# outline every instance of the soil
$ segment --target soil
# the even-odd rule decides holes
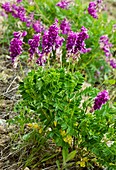
[[[19,157],[18,153],[14,153],[13,149],[12,148],[13,145],[11,136],[14,130],[15,132],[16,128],[17,127],[12,126],[8,126],[7,120],[8,120],[14,116],[15,116],[15,113],[13,111],[13,107],[20,97],[17,92],[18,86],[19,80],[20,82],[21,76],[20,70],[19,68],[15,69],[13,68],[11,63],[9,60],[9,55],[6,55],[8,50],[8,48],[6,47],[0,46],[0,170],[21,170],[23,165],[18,166],[18,157]],[[107,4],[111,6],[110,7],[108,11],[110,15],[109,18],[116,18],[116,2],[111,1],[113,2],[112,3],[108,1]],[[2,24],[3,19],[4,18],[0,17],[0,35],[2,35],[2,31],[3,29],[1,22]],[[2,0],[0,3],[4,2],[6,0]],[[29,168],[25,168],[25,170],[29,170]],[[97,166],[96,169],[97,170]]]

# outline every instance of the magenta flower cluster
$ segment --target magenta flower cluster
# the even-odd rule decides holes
[[[33,14],[31,14],[28,16],[26,15],[26,11],[24,7],[20,5],[12,4],[8,2],[7,2],[3,4],[2,3],[2,7],[6,12],[7,13],[11,13],[14,18],[19,18],[20,20],[21,21],[26,23],[26,27],[27,25],[29,27],[31,24],[33,20]]]
[[[87,30],[84,26],[81,28],[81,32],[80,33],[71,31],[68,36],[67,41],[66,48],[69,54],[77,54],[78,52],[82,53],[86,53],[90,51],[92,49],[90,48],[87,49],[85,44],[85,40],[89,38],[89,36],[87,32]]]
[[[28,43],[30,46],[29,52],[30,54],[30,59],[32,59],[32,58],[36,52],[37,55],[38,53],[39,58],[37,59],[36,63],[40,65],[44,65],[45,61],[46,61],[46,57],[44,56],[46,56],[51,52],[54,50],[55,50],[60,47],[61,47],[64,40],[64,38],[60,37],[59,34],[60,29],[59,28],[57,24],[58,24],[58,23],[57,19],[54,24],[50,26],[48,30],[45,31],[42,37],[41,48],[42,48],[41,52],[38,48],[40,44],[40,34],[34,35],[33,39],[30,39],[28,42]]]
[[[22,53],[23,49],[22,50],[23,41],[23,37],[27,35],[27,32],[26,31],[22,32],[18,31],[20,32],[14,32],[13,36],[14,34],[14,38],[11,40],[10,44],[10,48],[9,49],[12,62],[13,64],[15,61],[16,57],[20,55]]]
[[[68,9],[70,5],[71,1],[72,0],[62,0],[60,1],[55,5],[63,9]]]
[[[112,46],[112,45],[109,41],[109,39],[107,35],[102,35],[104,36],[101,36],[99,41],[100,45],[100,47],[104,52],[106,56],[106,57],[110,57],[112,55],[110,51],[110,49]]]
[[[53,52],[58,52],[63,44],[64,41],[66,41],[66,48],[65,48],[67,56],[67,55],[70,56],[70,54],[76,55],[77,54],[82,53],[86,53],[90,51],[91,50],[90,48],[86,48],[85,40],[89,38],[89,36],[87,30],[84,26],[81,28],[81,32],[75,32],[71,31],[70,25],[68,21],[65,19],[64,19],[59,26],[57,18],[54,23],[46,30],[44,30],[43,34],[41,31],[41,29],[36,31],[39,32],[41,32],[34,35],[32,39],[29,39],[28,43],[30,47],[29,49],[30,59],[31,60],[33,59],[35,54],[39,56],[38,60],[36,61],[39,65],[43,65],[46,61],[47,58],[50,53],[53,54]],[[22,53],[22,48],[23,42],[22,37],[26,36],[25,35],[24,31],[23,33],[15,32],[14,35],[14,39],[11,40],[10,47],[10,54],[12,58],[12,60],[13,62],[15,58]],[[66,39],[66,40],[62,37],[60,35],[62,31],[62,34],[67,34]]]
[[[27,27],[28,27],[32,26],[36,33],[38,33],[42,32],[44,28],[42,24],[43,23],[37,20],[36,22],[34,19],[34,13],[30,13],[28,16],[26,13],[26,11],[24,7],[18,4],[10,4],[12,3],[7,2],[3,4],[2,3],[2,8],[4,9],[6,13],[11,13],[14,18],[17,18],[21,20],[19,21],[25,22]],[[17,3],[23,2],[22,1],[22,0],[17,0]]]
[[[43,26],[41,22],[39,21],[34,21],[34,13],[30,13],[29,15],[26,14],[26,10],[25,9],[22,5],[16,4],[12,4],[8,2],[7,2],[3,4],[2,3],[2,8],[4,9],[6,13],[11,13],[14,18],[17,18],[21,20],[19,21],[25,22],[27,27],[28,27],[32,26],[36,33],[41,33],[39,32],[43,31]],[[17,3],[21,2],[21,0],[17,0]]]
[[[106,57],[107,57],[106,61],[109,63],[112,68],[116,68],[116,61],[112,56],[111,50],[109,49],[113,46],[109,41],[109,39],[107,35],[102,35],[104,36],[101,36],[99,41],[100,45],[100,47],[104,52]]]
[[[94,101],[94,107],[93,105],[94,110],[97,110],[101,108],[103,104],[105,104],[109,99],[109,95],[107,91],[105,90],[99,93],[98,94]]]

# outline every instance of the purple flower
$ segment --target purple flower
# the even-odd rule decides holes
[[[114,24],[113,27],[113,32],[115,32],[116,30],[116,24]]]
[[[70,53],[76,54],[80,52],[81,53],[85,53],[90,51],[92,49],[88,48],[87,50],[86,45],[84,41],[89,38],[89,35],[87,34],[87,30],[84,26],[81,28],[81,32],[80,33],[76,33],[72,31],[69,33],[67,40],[66,48],[69,54]]]
[[[60,29],[62,30],[62,34],[68,34],[71,30],[71,26],[69,22],[68,22],[66,18],[63,20],[62,21],[60,25]]]
[[[39,48],[40,34],[35,34],[33,37],[33,39],[29,39],[28,43],[30,46],[29,51],[30,55],[30,59],[31,61],[35,53],[39,54],[37,53],[39,53],[38,46]]]
[[[105,104],[109,99],[109,95],[107,91],[105,90],[103,91],[98,93],[98,94],[94,101],[94,107],[93,105],[94,110],[97,110],[101,108],[103,104]]]
[[[25,23],[26,21],[26,26],[29,27],[32,25],[34,17],[34,13],[33,12],[31,13],[30,14],[27,18],[26,16]]]
[[[111,45],[113,44],[109,43],[109,39],[107,35],[102,35],[104,36],[101,36],[99,41],[100,45],[100,47],[104,52],[106,56],[106,57],[110,57],[112,54],[111,55],[110,48],[113,46]]]
[[[13,64],[15,61],[16,57],[22,53],[23,49],[22,50],[23,41],[23,37],[27,35],[27,32],[25,31],[23,32],[15,32],[13,33],[14,37],[12,40],[11,40],[9,49],[12,62]]]
[[[44,29],[42,23],[39,21],[35,21],[32,25],[33,29],[37,32],[35,33],[41,33]]]
[[[44,34],[42,38],[42,53],[43,53],[47,54],[53,50],[55,50],[55,49],[60,47],[62,44],[64,39],[59,36],[59,29],[57,24],[58,20],[57,22],[56,20],[54,24],[50,26],[48,30],[44,32]]]
[[[17,0],[17,3],[21,3],[23,1],[21,0]]]
[[[90,2],[89,5],[88,9],[88,13],[94,18],[98,18],[97,11],[97,9],[96,11],[97,6],[96,2]]]
[[[40,53],[39,56],[39,57],[36,61],[36,62],[39,66],[43,66],[45,64],[46,60],[44,55]]]
[[[2,8],[8,13],[12,12],[11,4],[9,2],[5,2],[7,3],[2,4]]]
[[[102,0],[97,0],[97,3],[102,3]]]
[[[100,70],[103,70],[104,68],[104,66],[102,66],[101,65]]]
[[[23,41],[22,40],[17,38],[13,38],[10,43],[10,49],[9,49],[12,62],[13,64],[15,62],[15,58],[22,53],[22,49]]]
[[[6,3],[2,5],[2,7],[7,13],[11,13],[13,17],[18,18],[21,20],[19,21],[25,22],[27,27],[30,27],[32,25],[34,17],[34,13],[32,13],[28,16],[26,15],[26,11],[24,7],[20,5],[21,6],[14,4]]]
[[[18,31],[19,32],[14,32],[13,34],[14,38],[18,38],[18,39],[23,37],[27,35],[27,32],[25,31],[22,32]]]
[[[71,2],[71,0],[62,0],[55,5],[63,9],[68,9],[69,6]]]
[[[18,18],[23,22],[27,21],[26,20],[26,11],[23,6],[18,6],[14,4],[12,6],[12,12],[11,12],[13,17]]]
[[[111,59],[110,61],[110,65],[112,68],[116,68],[116,60],[115,59]]]
[[[0,16],[4,17],[5,18],[9,17],[8,16],[4,11],[0,11]]]
[[[57,48],[61,47],[65,39],[59,36],[57,36],[55,43],[55,47],[57,50]]]
[[[97,80],[98,79],[100,75],[100,71],[96,70],[98,71],[95,71],[94,76]]]
[[[104,9],[104,5],[102,0],[97,0],[93,2],[90,2],[88,8],[88,12],[92,17],[97,19],[98,17],[98,13],[102,10]]]
[[[74,48],[75,50],[75,48],[78,35],[78,33],[76,33],[72,31],[71,31],[68,36],[67,41],[66,48],[69,53],[74,53],[75,54]]]

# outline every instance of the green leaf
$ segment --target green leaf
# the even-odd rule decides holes
[[[70,153],[68,155],[66,159],[66,163],[67,162],[74,159],[75,156],[77,152],[75,149],[74,151],[73,151]]]

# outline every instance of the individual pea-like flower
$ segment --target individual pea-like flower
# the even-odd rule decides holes
[[[95,70],[94,76],[97,80],[98,79],[100,75],[100,71],[98,69],[96,72]]]
[[[33,23],[34,17],[34,13],[33,12],[29,14],[30,15],[26,17],[25,22],[27,27],[30,27]]]
[[[89,38],[89,36],[87,32],[87,30],[84,26],[81,28],[81,32],[75,32],[71,31],[68,36],[67,41],[66,48],[69,54],[70,53],[75,54],[82,53],[86,53],[90,51],[92,49],[90,48],[86,48],[86,45],[84,41]]]
[[[110,62],[110,66],[115,69],[116,69],[116,60],[114,59],[112,59],[108,62]]]
[[[22,32],[18,31],[19,32],[14,32],[13,34],[14,38],[18,38],[18,39],[23,37],[27,35],[27,32],[25,31]]]
[[[65,40],[63,37],[57,36],[55,43],[55,49],[56,49],[62,46],[62,45]]]
[[[36,61],[36,63],[40,66],[44,66],[46,61],[46,56],[43,55],[45,54],[39,53],[39,57]]]
[[[13,33],[14,37],[12,40],[11,40],[9,49],[12,62],[13,64],[15,61],[16,57],[20,55],[22,53],[23,49],[22,50],[23,41],[23,37],[27,35],[26,31],[22,32],[15,32]]]
[[[60,25],[60,29],[62,30],[62,34],[68,34],[71,30],[71,26],[68,20],[66,18],[63,20],[62,21]]]
[[[9,17],[8,16],[6,12],[2,11],[0,11],[0,16],[4,17],[5,18]]]
[[[33,57],[36,52],[38,55],[39,51],[38,48],[39,46],[40,36],[39,32],[37,35],[36,33],[33,37],[33,39],[29,39],[28,43],[30,46],[29,51],[30,55],[30,59],[31,61]]]
[[[62,0],[60,1],[55,5],[63,9],[68,9],[70,5],[71,1],[72,0]]]
[[[107,91],[105,90],[103,91],[98,93],[97,97],[94,99],[94,107],[93,105],[94,110],[99,110],[102,106],[104,104],[109,100],[109,95]]]
[[[115,32],[116,30],[116,24],[114,24],[113,27],[112,31]]]
[[[33,22],[32,26],[36,33],[41,33],[44,29],[43,25],[42,24],[38,19],[37,21]]]
[[[101,36],[99,41],[100,45],[100,47],[104,52],[106,56],[106,57],[110,57],[112,54],[111,55],[110,48],[113,46],[111,45],[113,44],[109,43],[109,39],[107,35],[102,35],[104,36]]]
[[[17,0],[17,3],[21,3],[23,1],[21,0]]]

